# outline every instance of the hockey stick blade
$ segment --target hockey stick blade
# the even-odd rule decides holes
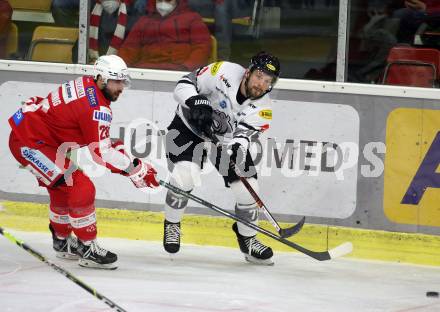
[[[337,258],[343,256],[352,252],[353,248],[353,246],[351,242],[346,242],[330,250],[329,251],[330,256],[333,260],[333,258]]]
[[[32,248],[22,241],[16,238],[10,233],[0,227],[0,234],[32,255],[48,265],[56,271],[61,274],[91,294],[95,297],[103,302],[116,311],[121,312],[125,312],[127,311],[115,303],[105,296],[101,294],[83,282],[68,271],[54,263],[48,259],[40,253]]]
[[[305,217],[301,217],[303,218],[296,224],[289,228],[284,228],[286,229],[281,228],[278,232],[281,238],[286,238],[290,237],[298,233],[302,228],[305,222]]]
[[[255,230],[260,233],[278,241],[319,261],[323,261],[333,259],[347,254],[352,251],[352,243],[344,243],[330,250],[324,251],[312,251],[277,235],[259,226],[247,221],[232,213],[200,198],[168,183],[160,179],[159,184],[172,191],[196,202],[221,214],[245,225]]]

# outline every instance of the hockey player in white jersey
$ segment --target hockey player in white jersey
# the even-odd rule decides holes
[[[220,143],[218,149],[210,152],[210,159],[224,179],[226,187],[232,189],[236,202],[235,211],[238,216],[257,225],[259,212],[257,204],[240,180],[239,175],[245,177],[254,189],[258,192],[257,176],[251,155],[248,150],[251,139],[267,129],[272,118],[271,101],[268,94],[278,79],[280,71],[280,64],[277,58],[265,52],[260,52],[252,58],[247,69],[238,64],[227,62],[218,62],[199,69],[182,77],[178,82],[173,95],[179,104],[174,118],[168,128],[167,143],[167,157],[174,164],[170,183],[186,191],[192,191],[200,175],[206,152],[207,142],[216,141]],[[168,253],[178,253],[180,246],[180,223],[189,199],[169,190],[166,197],[163,245]],[[234,223],[233,227],[241,250],[248,261],[260,264],[273,264],[272,258],[273,253],[271,248],[264,245],[256,239],[256,231],[240,223]],[[230,166],[231,159],[237,166]]]

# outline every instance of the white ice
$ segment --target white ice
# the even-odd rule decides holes
[[[10,231],[16,236],[54,262],[67,270],[93,288],[128,311],[197,311],[246,311],[250,312],[261,311],[380,311],[407,312],[440,311],[440,299],[426,297],[426,291],[440,291],[440,269],[433,267],[342,259],[320,262],[297,253],[276,253],[274,267],[247,264],[238,249],[188,245],[183,243],[180,253],[172,259],[162,248],[161,243],[116,239],[100,239],[101,245],[117,253],[119,257],[119,268],[114,271],[88,269],[79,267],[75,261],[57,259],[52,251],[50,234]],[[113,311],[108,306],[50,267],[0,235],[0,311],[66,311]]]

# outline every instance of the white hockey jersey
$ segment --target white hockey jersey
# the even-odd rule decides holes
[[[246,69],[238,64],[227,62],[217,62],[204,67],[182,77],[177,84],[174,92],[174,96],[179,105],[176,112],[190,130],[200,137],[206,140],[207,138],[195,130],[188,121],[189,112],[189,108],[184,102],[189,98],[198,94],[204,95],[211,101],[211,105],[213,109],[213,132],[221,143],[225,144],[238,142],[247,150],[252,137],[268,129],[272,117],[271,100],[267,94],[255,100],[247,99],[241,104],[237,102],[237,94]]]

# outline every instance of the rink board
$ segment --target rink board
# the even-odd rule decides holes
[[[252,149],[261,183],[261,194],[263,198],[269,198],[274,213],[289,215],[306,215],[310,216],[343,219],[352,215],[356,207],[357,166],[359,135],[359,116],[353,108],[347,105],[330,105],[323,103],[310,103],[294,101],[274,101],[273,108],[274,121],[268,131],[254,144]],[[113,118],[110,134],[113,139],[121,138],[132,155],[153,163],[161,179],[167,180],[169,176],[165,154],[165,138],[166,128],[171,121],[177,106],[171,92],[155,92],[139,90],[126,90],[118,101],[112,104]],[[82,148],[76,155],[80,168],[95,182],[97,199],[141,204],[162,205],[165,197],[165,190],[142,192],[134,189],[130,181],[124,177],[112,174],[102,166],[97,166],[92,160],[87,148]],[[4,192],[16,192],[31,195],[46,195],[46,191],[37,186],[30,173],[25,170],[17,170],[17,163],[8,152],[7,141],[10,129],[7,123],[1,123],[0,128],[0,153],[8,155],[0,164],[0,175],[10,177],[6,180],[0,180],[0,190]],[[2,104],[0,108],[2,116],[12,115],[18,108],[20,102],[35,94],[44,96],[58,86],[53,84],[6,82],[0,86]],[[208,162],[204,167],[201,183],[194,192],[223,207],[235,207],[231,196],[226,196],[223,181],[212,165]],[[21,92],[17,93],[18,85]]]
[[[353,252],[346,257],[361,259],[368,259],[417,264],[440,266],[440,237],[432,235],[400,233],[394,233],[383,231],[363,230],[343,227],[305,224],[301,232],[289,239],[311,250],[325,250],[330,249],[344,242],[349,241],[353,243]],[[97,208],[98,231],[99,237],[125,238],[135,240],[157,241],[161,242],[163,235],[163,213]],[[190,244],[231,247],[237,247],[235,235],[231,229],[233,221],[227,218],[186,214],[182,222],[182,245]],[[48,205],[16,202],[2,202],[2,208],[0,212],[0,226],[17,230],[37,232],[48,232],[47,225]],[[259,239],[270,246],[276,251],[288,252],[296,250],[260,234]],[[273,231],[271,226],[267,221],[263,221],[259,224],[268,230]],[[281,223],[282,228],[289,224]]]
[[[413,262],[435,264],[436,250],[440,250],[438,241],[440,216],[440,185],[436,185],[440,171],[434,160],[439,150],[437,136],[439,130],[440,90],[384,86],[376,86],[282,79],[270,95],[274,100],[274,117],[272,127],[260,142],[263,152],[260,163],[261,196],[278,221],[296,222],[302,214],[307,217],[306,223],[318,231],[307,243],[319,247],[326,246],[328,234],[336,228],[335,234],[355,243],[354,255],[369,258],[387,258],[383,254],[400,252],[400,256],[388,258],[401,261],[418,254],[424,259]],[[122,118],[113,124],[112,137],[125,137],[125,123],[141,117],[151,121],[150,128],[158,130],[151,145],[142,143],[133,150],[137,153],[153,159],[162,177],[167,176],[163,158],[162,142],[164,129],[173,116],[176,104],[171,95],[180,74],[161,71],[134,70],[132,89],[123,94],[120,102],[113,105],[115,118]],[[54,64],[44,65],[57,67],[57,74],[5,71],[8,75],[0,77],[0,110],[4,120],[17,109],[18,102],[30,95],[45,94],[61,81],[75,79],[80,73]],[[114,175],[104,175],[101,179],[94,176],[98,193],[97,206],[135,210],[145,213],[162,211],[165,192],[142,193],[134,189],[125,178]],[[0,124],[2,162],[0,166],[0,194],[2,199],[47,203],[48,199],[44,190],[37,188],[29,173],[3,163],[14,164],[7,149],[7,124]],[[221,178],[213,172],[212,166],[207,166],[202,177],[203,184],[196,186],[195,194],[232,211],[234,204],[231,194],[224,190]],[[187,212],[202,216],[215,215],[209,209],[190,203]],[[148,236],[159,237],[162,230],[160,221]],[[331,166],[338,167],[343,174],[342,182],[338,179],[337,170],[331,171]],[[337,148],[323,152],[324,141]],[[88,170],[99,170],[89,164]],[[153,109],[155,104],[161,105],[158,109]],[[142,135],[148,130],[137,132]],[[137,144],[142,140],[136,137]],[[129,101],[123,101],[125,95]]]

